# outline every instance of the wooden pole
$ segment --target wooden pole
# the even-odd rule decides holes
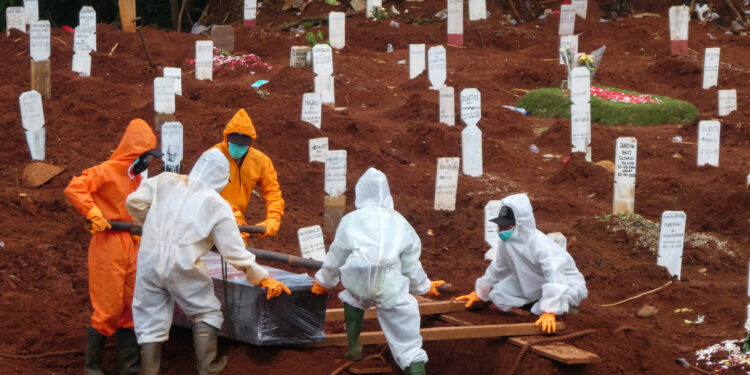
[[[136,24],[132,21],[136,16],[136,0],[118,0],[120,13],[121,22],[123,31],[135,33],[136,31]]]
[[[346,206],[346,195],[343,194],[335,197],[325,196],[324,199],[324,222],[323,231],[326,233],[335,233],[338,225],[345,212]]]
[[[465,311],[464,302],[456,301],[432,301],[418,304],[420,315],[429,315]],[[326,312],[325,321],[344,321],[344,308],[337,308],[335,309],[328,309]],[[375,308],[371,308],[365,311],[364,319],[373,319],[377,317],[377,313]]]
[[[49,99],[51,96],[51,85],[50,60],[38,61],[31,60],[31,90],[35,90],[40,93],[43,99]]]
[[[158,135],[161,131],[161,127],[164,123],[169,122],[176,121],[176,118],[174,114],[165,114],[157,113],[155,117],[154,128]]]

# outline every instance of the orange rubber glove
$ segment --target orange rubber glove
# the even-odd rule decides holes
[[[138,235],[131,234],[131,238],[137,243],[140,244],[142,236]]]
[[[279,229],[280,225],[280,218],[266,218],[268,219],[254,225],[259,226],[265,226],[266,230],[264,234],[258,234],[260,238],[271,236],[275,236]]]
[[[103,231],[107,229],[111,229],[111,226],[108,222],[104,217],[100,209],[96,206],[92,207],[85,217],[91,222],[91,228],[86,228],[90,233],[95,234]]]
[[[425,292],[425,296],[437,296],[441,295],[437,288],[447,283],[443,280],[438,280],[436,281],[431,281],[431,285],[430,289],[426,294]]]
[[[318,283],[317,280],[313,280],[313,285],[311,289],[311,292],[315,295],[322,295],[327,294],[329,290]]]
[[[556,332],[555,314],[551,313],[543,313],[540,317],[534,324],[536,326],[542,326],[542,331],[548,333]]]
[[[283,283],[271,278],[266,278],[261,281],[260,285],[268,289],[267,294],[267,300],[280,296],[282,292],[291,295],[291,290]]]
[[[460,301],[467,301],[466,305],[465,306],[467,309],[471,307],[475,302],[479,302],[482,300],[477,296],[476,291],[474,291],[470,294],[466,295],[457,297],[455,300]]]

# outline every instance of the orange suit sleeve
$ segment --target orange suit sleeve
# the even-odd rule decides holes
[[[97,167],[95,167],[84,170],[81,176],[73,177],[67,186],[64,191],[65,196],[74,207],[81,215],[86,216],[91,209],[96,206],[91,193],[96,192],[102,183],[102,177],[99,172]]]
[[[261,175],[259,179],[261,184],[263,197],[265,201],[266,209],[266,219],[276,219],[280,221],[281,218],[284,214],[285,203],[282,197],[282,193],[278,182],[277,173],[270,158],[267,158]]]

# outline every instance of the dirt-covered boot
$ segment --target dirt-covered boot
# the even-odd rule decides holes
[[[138,345],[135,333],[132,329],[127,329],[121,328],[116,330],[115,335],[118,372],[121,375],[137,375],[140,370],[140,349]]]
[[[215,328],[203,322],[197,322],[193,324],[193,337],[198,371],[199,375],[212,375],[217,374],[222,371],[227,364],[228,360],[225,356],[215,362],[213,362],[217,355],[217,349],[218,341],[217,336],[218,330]]]
[[[407,375],[426,375],[426,371],[424,362],[415,362],[410,365],[410,366],[406,368],[405,373]]]
[[[95,328],[89,326],[87,332],[85,367],[84,374],[89,375],[104,375],[104,373],[101,366],[103,357],[103,353],[107,337],[98,332]]]
[[[349,360],[358,361],[362,359],[362,345],[360,339],[360,334],[362,329],[365,311],[361,309],[352,306],[344,302],[345,323],[348,342],[348,351],[344,358]]]
[[[155,375],[159,374],[161,357],[162,343],[158,342],[153,342],[149,343],[144,343],[141,347],[141,367],[143,375]]]

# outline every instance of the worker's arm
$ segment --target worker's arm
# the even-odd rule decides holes
[[[327,289],[331,289],[339,283],[340,279],[340,268],[345,264],[346,260],[351,253],[352,249],[349,239],[352,234],[349,229],[351,220],[351,216],[345,216],[341,221],[336,231],[334,240],[331,244],[321,269],[316,272],[315,277],[316,281],[322,286]]]
[[[566,258],[563,252],[557,251],[552,251],[552,249],[544,249],[536,253],[536,258],[540,265],[545,282],[542,286],[542,295],[540,299],[540,310],[544,313],[550,313],[558,315],[566,313],[569,307],[567,300],[562,296],[569,286],[565,272]]]
[[[475,290],[477,297],[484,301],[489,301],[489,294],[492,290],[495,284],[505,277],[511,272],[507,264],[507,260],[498,253],[498,256],[493,260],[483,276],[478,279],[475,284]]]
[[[143,225],[145,221],[153,199],[160,176],[155,176],[155,177],[143,180],[137,190],[127,196],[126,205],[127,211],[133,219],[135,224],[139,225]]]
[[[103,180],[99,172],[99,167],[97,166],[84,170],[80,176],[73,177],[67,186],[64,191],[65,196],[73,206],[81,215],[86,216],[96,206],[91,193],[96,192],[103,182]]]
[[[261,174],[259,177],[259,181],[266,207],[266,219],[256,225],[261,225],[266,227],[266,232],[260,237],[269,236],[274,236],[278,231],[284,211],[285,203],[282,197],[282,193],[278,181],[277,173],[270,158],[266,157],[264,163]]]
[[[223,213],[214,226],[211,235],[215,245],[224,260],[236,268],[245,272],[250,283],[254,285],[260,285],[261,281],[269,276],[268,271],[258,265],[255,259],[255,255],[246,250],[243,240],[236,223],[234,216],[230,207],[225,201],[217,201],[217,210],[222,210]]]
[[[418,236],[412,227],[404,221],[405,225],[409,226],[406,230],[406,239],[407,244],[400,254],[401,266],[401,273],[409,279],[409,292],[413,294],[423,295],[430,291],[431,282],[424,271],[420,261],[421,249],[421,242]]]

